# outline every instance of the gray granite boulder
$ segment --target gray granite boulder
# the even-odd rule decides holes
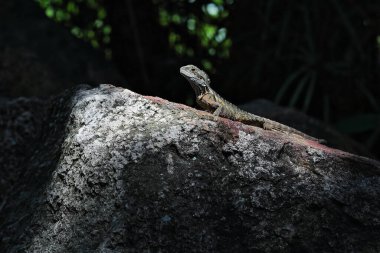
[[[377,161],[354,155],[294,136],[266,130],[221,118],[215,118],[210,114],[158,98],[142,96],[128,90],[102,84],[99,88],[82,87],[38,104],[30,113],[34,130],[14,144],[21,150],[25,148],[22,162],[16,163],[7,162],[14,154],[9,151],[0,155],[7,166],[2,168],[4,174],[2,198],[0,209],[0,252],[380,252],[380,165]],[[8,136],[17,136],[17,128],[8,130]],[[3,135],[0,139],[7,146],[10,141],[6,142]],[[9,118],[3,117],[1,122],[9,122]],[[8,129],[5,123],[0,128]]]

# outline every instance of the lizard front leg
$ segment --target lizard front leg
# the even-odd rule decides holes
[[[263,122],[262,128],[265,130],[273,130],[274,129],[273,124],[267,122]]]
[[[205,110],[213,114],[213,115],[216,119],[222,113],[223,107],[223,106],[215,101],[215,99],[212,94],[207,93],[197,97],[197,103]]]
[[[220,114],[222,110],[222,106],[219,106],[213,113],[214,116],[218,117]]]

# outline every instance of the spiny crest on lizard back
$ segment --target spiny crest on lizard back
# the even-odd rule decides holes
[[[204,71],[193,65],[187,65],[180,68],[180,74],[182,75],[188,80],[196,94],[196,96],[198,96],[210,91],[210,87],[209,86],[210,82],[210,78],[208,76]]]
[[[180,73],[189,81],[197,96],[196,101],[204,110],[211,112],[215,115],[220,116],[254,126],[263,128],[265,130],[271,130],[280,131],[287,134],[294,134],[313,141],[321,142],[323,141],[308,135],[304,133],[275,121],[258,116],[242,110],[233,104],[229,102],[213,91],[209,85],[210,84],[210,80],[208,76],[205,72],[193,65],[188,65],[180,68]]]

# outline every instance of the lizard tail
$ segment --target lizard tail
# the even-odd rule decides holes
[[[306,139],[308,139],[322,144],[326,143],[326,140],[313,137],[295,129],[282,124],[276,122],[276,124],[266,123],[265,122],[263,128],[265,129],[272,130],[276,130],[282,132],[288,133],[300,136]]]

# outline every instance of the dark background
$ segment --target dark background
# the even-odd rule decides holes
[[[371,152],[379,156],[380,119],[379,82],[380,58],[380,1],[328,0],[287,1],[275,0],[188,0],[184,1],[140,0],[105,1],[91,0],[1,0],[0,5],[0,97],[34,96],[47,97],[81,83],[96,84],[109,83],[126,88],[145,95],[158,96],[172,101],[194,105],[194,95],[189,85],[179,74],[179,67],[191,63],[203,68],[210,74],[213,88],[233,103],[242,104],[258,98],[264,98],[286,107],[292,107],[332,126],[342,133],[350,136],[367,147]]]

